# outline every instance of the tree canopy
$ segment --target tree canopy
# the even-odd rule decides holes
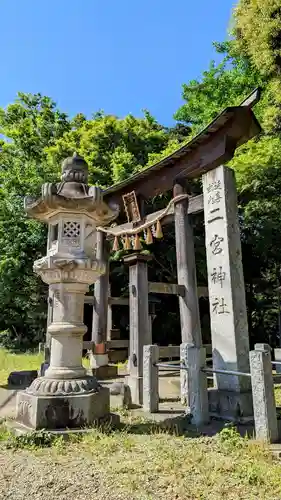
[[[9,347],[15,345],[22,346],[37,343],[44,334],[46,322],[46,288],[34,274],[32,270],[33,261],[45,254],[46,244],[46,228],[41,224],[26,217],[23,208],[23,196],[40,194],[41,185],[45,182],[58,181],[61,161],[75,150],[85,158],[89,166],[89,182],[105,187],[122,180],[143,168],[150,162],[153,155],[158,155],[172,144],[179,144],[188,127],[181,126],[169,129],[162,126],[145,110],[142,120],[129,115],[123,119],[97,112],[89,121],[81,114],[71,120],[66,114],[61,112],[49,97],[19,93],[17,100],[5,109],[0,109],[0,134],[2,135],[0,157],[0,184],[1,188],[0,213],[0,331],[4,331],[0,337],[0,341]]]
[[[258,85],[262,90],[262,99],[254,109],[264,129],[259,136],[240,148],[229,165],[235,170],[238,186],[244,269],[251,336],[256,340],[277,342],[278,324],[278,286],[280,286],[281,246],[281,92],[280,81],[281,59],[281,0],[239,0],[234,10],[230,26],[229,40],[213,44],[222,61],[216,65],[212,60],[200,79],[184,83],[182,87],[183,104],[175,113],[176,125],[172,128],[163,127],[146,109],[142,119],[129,115],[122,119],[96,111],[89,120],[80,113],[72,119],[56,107],[52,99],[41,95],[19,93],[16,101],[0,111],[0,332],[0,341],[9,347],[33,345],[44,337],[46,321],[46,288],[32,272],[33,260],[45,254],[46,240],[46,228],[26,217],[23,211],[24,195],[39,194],[42,182],[58,180],[61,160],[76,151],[84,157],[89,165],[90,183],[106,187],[130,176],[170,153],[199,132],[226,106],[237,105]],[[153,248],[157,265],[159,280],[176,279],[175,254],[170,245],[173,237],[171,232],[166,242]],[[199,224],[195,231],[198,256],[197,263],[200,280],[206,280],[203,227]],[[178,328],[176,316],[172,312],[166,328]],[[113,268],[121,284],[124,272],[121,263]]]

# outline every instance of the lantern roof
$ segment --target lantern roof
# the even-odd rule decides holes
[[[62,163],[61,183],[46,183],[42,185],[41,194],[39,198],[26,197],[24,201],[24,208],[28,215],[36,219],[46,222],[52,217],[64,212],[78,213],[88,216],[92,221],[100,226],[108,224],[118,216],[119,212],[119,206],[113,203],[106,204],[103,199],[103,193],[102,189],[96,186],[90,186],[87,184],[88,180],[88,166],[85,160],[75,152],[73,156],[66,158]]]

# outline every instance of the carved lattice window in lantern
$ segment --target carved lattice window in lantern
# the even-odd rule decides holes
[[[78,238],[80,235],[80,223],[72,221],[66,221],[68,222],[64,222],[63,231],[63,238],[67,238],[71,239],[74,238]]]

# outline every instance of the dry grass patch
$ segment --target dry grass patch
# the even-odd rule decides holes
[[[43,354],[25,352],[27,353],[14,353],[0,347],[0,385],[6,385],[9,374],[13,371],[30,370],[38,370],[43,362]],[[85,368],[89,368],[89,360],[85,357],[83,360],[83,365]]]
[[[36,353],[13,353],[6,350],[0,347],[0,385],[4,385],[7,383],[7,379],[9,375],[12,371],[29,370],[39,370],[40,366],[43,361],[43,355]]]
[[[281,500],[281,464],[275,460],[266,448],[253,441],[241,438],[233,428],[227,428],[214,438],[171,435],[143,419],[135,418],[129,413],[122,419],[126,426],[122,431],[106,432],[95,430],[79,439],[74,437],[67,442],[57,438],[49,448],[32,448],[32,442],[27,449],[7,450],[4,443],[1,448],[0,457],[6,464],[2,472],[2,482],[1,489],[4,494],[3,499],[21,499],[26,495],[34,500],[38,498],[63,500],[71,498],[80,499],[164,500],[255,500],[260,499]]]

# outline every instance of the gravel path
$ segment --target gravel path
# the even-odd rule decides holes
[[[69,460],[69,456],[61,457],[58,461],[52,453],[34,453],[22,451],[18,452],[6,451],[0,454],[0,500],[72,500],[121,499],[123,496],[116,495],[107,488],[111,485],[107,484],[106,491],[103,485],[103,481],[100,473],[96,471],[91,461],[81,457]]]
[[[185,437],[156,431],[145,421],[138,420],[137,425],[127,417],[129,429],[108,434],[97,430],[83,436],[81,440],[74,439],[70,442],[56,440],[51,448],[33,449],[8,449],[0,443],[0,500],[194,500],[281,500],[281,463],[273,459],[272,454],[265,448],[250,440],[244,440],[232,430],[224,432],[223,436],[209,437]]]

